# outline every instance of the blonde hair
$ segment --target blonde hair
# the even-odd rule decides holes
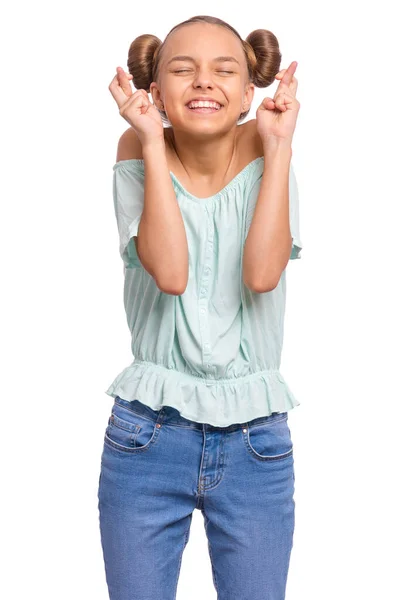
[[[135,38],[129,48],[127,65],[135,89],[143,89],[150,93],[150,83],[158,80],[161,55],[166,41],[171,33],[178,28],[193,23],[207,23],[221,26],[227,28],[240,39],[245,54],[248,70],[249,81],[259,88],[269,87],[275,80],[275,75],[280,71],[281,55],[277,38],[271,31],[264,29],[258,29],[253,31],[243,40],[235,28],[219,18],[205,15],[193,17],[178,24],[171,29],[163,43],[157,36],[150,34],[144,34]],[[240,114],[238,122],[243,120],[249,114],[249,110]],[[169,123],[165,111],[160,110],[163,121]]]

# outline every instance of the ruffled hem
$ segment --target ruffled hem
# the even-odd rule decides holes
[[[136,360],[118,375],[106,391],[108,395],[114,397],[118,396],[129,401],[137,399],[154,410],[159,410],[164,406],[172,406],[184,417],[190,420],[219,427],[225,427],[234,423],[244,423],[259,417],[267,416],[274,412],[286,412],[300,404],[291,391],[278,369],[269,369],[241,377],[228,379],[208,379],[187,374],[148,361]]]
[[[302,243],[299,238],[293,237],[292,238],[292,248],[291,252],[290,259],[298,259],[302,258],[301,253],[301,251],[303,247]]]

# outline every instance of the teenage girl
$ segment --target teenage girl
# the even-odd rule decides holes
[[[283,336],[287,263],[301,256],[297,187],[291,162],[293,137],[298,113],[296,62],[279,71],[281,58],[277,39],[269,30],[257,29],[244,40],[234,28],[216,17],[196,16],[174,27],[163,42],[153,35],[140,35],[129,49],[128,73],[119,68],[109,87],[123,118],[131,125],[120,138],[114,170],[113,193],[124,271],[124,300],[135,360],[117,376],[106,392],[115,399],[104,437],[98,497],[101,538],[109,595],[112,600],[175,600],[183,551],[188,541],[193,510],[202,510],[208,540],[212,574],[218,600],[284,600],[294,529],[294,473],[293,450],[287,412],[299,404],[279,371]],[[268,87],[276,78],[280,83],[273,98],[264,98],[253,119],[241,124],[251,108],[255,87]]]

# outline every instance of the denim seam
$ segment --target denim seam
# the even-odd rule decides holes
[[[111,415],[111,424],[116,427],[120,429],[128,432],[137,434],[140,430],[142,428],[140,425],[131,423],[122,419],[117,415]],[[128,428],[129,427],[124,427],[121,423],[121,421],[132,427],[133,425],[134,429]],[[114,418],[117,417],[118,421],[119,422],[115,422]]]
[[[112,422],[110,422],[106,429],[105,433],[110,440],[111,438],[109,434],[112,432],[112,428],[121,429],[119,430],[124,431],[128,434],[129,444],[130,442],[132,446],[135,446],[135,441],[137,436],[139,432],[138,430],[134,431],[128,430],[119,426]]]
[[[191,523],[191,519],[189,519],[189,524],[184,536],[184,541],[182,550],[181,550],[179,563],[177,571],[177,576],[175,586],[174,598],[176,598],[177,589],[181,566],[183,555],[188,539]]]
[[[151,439],[147,442],[145,446],[141,447],[136,447],[128,448],[119,444],[113,440],[108,436],[106,431],[104,437],[104,441],[107,445],[112,447],[116,450],[119,450],[134,454],[140,452],[145,452],[149,450],[156,443],[160,436],[160,432],[161,430],[164,417],[164,412],[162,408],[157,418],[154,422],[154,426],[153,433]],[[160,427],[156,427],[159,423]]]
[[[245,444],[248,451],[253,457],[260,461],[276,461],[283,460],[289,457],[293,454],[293,446],[288,452],[273,456],[265,456],[258,454],[252,446],[247,438],[247,434],[243,434],[245,437]]]
[[[287,452],[278,455],[272,456],[264,456],[259,454],[252,446],[250,440],[250,430],[253,426],[250,427],[247,422],[242,430],[242,438],[248,451],[253,457],[259,461],[276,461],[283,460],[293,455],[293,443],[291,449]],[[271,425],[276,422],[287,421],[287,416],[276,420],[270,423],[268,422],[264,423],[267,425]],[[264,424],[254,425],[255,428]]]
[[[218,455],[217,459],[218,469],[218,476],[211,484],[206,486],[202,484],[201,489],[204,496],[206,491],[210,491],[215,489],[220,484],[223,479],[224,473],[222,468],[226,466],[223,461],[225,453],[224,451],[226,442],[226,440],[224,437],[223,443],[220,444],[218,448]]]
[[[220,598],[220,594],[217,580],[217,576],[213,558],[211,544],[209,538],[208,540],[208,544],[210,559],[212,568],[214,584],[217,592],[217,597]],[[209,521],[208,517],[207,517],[204,512],[205,518],[206,516],[207,521]]]
[[[116,400],[116,404],[120,407],[124,409],[137,416],[152,422],[156,422],[157,420],[157,418],[152,418],[134,410],[122,404],[121,404],[117,401]]]
[[[135,447],[129,448],[121,445],[116,442],[110,438],[105,433],[104,439],[104,443],[110,447],[114,448],[114,449],[134,454],[141,452],[145,452],[149,450],[153,446],[157,439],[158,435],[153,439],[148,442],[146,446],[142,447]]]
[[[282,421],[287,420],[287,416],[283,416],[283,417],[273,419],[268,421],[251,424],[250,422],[246,422],[244,426],[248,428],[250,426],[253,428],[267,426],[271,426],[278,422]]]

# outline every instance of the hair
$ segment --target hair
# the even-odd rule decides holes
[[[280,71],[281,55],[277,38],[271,31],[264,29],[257,29],[253,31],[243,40],[236,29],[221,19],[205,15],[201,15],[193,17],[178,24],[171,29],[163,43],[157,36],[150,34],[144,34],[135,38],[129,48],[127,65],[135,89],[143,89],[149,93],[151,83],[158,80],[162,52],[168,38],[172,32],[181,27],[193,23],[207,23],[224,27],[234,33],[240,40],[245,54],[248,70],[249,81],[259,88],[269,87],[275,80],[275,75]],[[163,122],[169,123],[166,112],[159,109]],[[242,121],[249,113],[250,109],[240,114],[238,122]]]

